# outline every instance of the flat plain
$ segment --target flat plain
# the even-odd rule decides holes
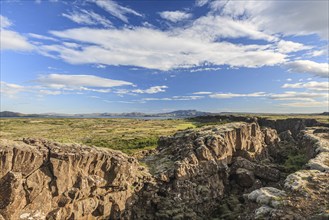
[[[62,143],[76,143],[100,147],[105,147],[125,152],[123,153],[131,154],[141,150],[150,149],[155,149],[159,136],[165,136],[172,135],[178,131],[193,128],[200,127],[206,125],[212,125],[226,122],[225,121],[219,122],[204,123],[193,119],[159,119],[154,120],[118,118],[0,118],[0,139],[19,140],[27,137],[34,138],[43,138]],[[257,117],[265,117],[273,120],[291,118],[312,118],[324,123],[329,123],[329,117],[325,115],[267,115],[243,114],[243,116]]]
[[[92,119],[70,118],[2,118],[0,121],[0,139],[19,140],[26,137],[39,138],[43,138],[63,143],[76,143],[109,148],[122,151],[129,154],[133,153],[139,150],[156,148],[158,137],[174,134],[177,131],[196,127],[193,123],[183,119],[155,120],[129,119],[114,119],[102,118]]]

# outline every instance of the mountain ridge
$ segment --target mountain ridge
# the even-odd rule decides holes
[[[67,114],[53,113],[31,114],[27,114],[16,112],[8,111],[4,111],[0,112],[0,117],[190,117],[201,116],[212,115],[216,113],[213,113],[194,110],[179,110],[170,112],[162,113],[144,113],[140,112],[118,113],[98,113],[76,114]]]

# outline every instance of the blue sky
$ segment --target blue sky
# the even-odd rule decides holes
[[[228,111],[241,112],[304,113],[329,111],[328,106],[328,1],[213,1],[209,0],[183,1],[156,0],[144,1],[113,1],[109,0],[67,1],[56,0],[18,1],[1,0],[1,111],[7,110],[28,113],[45,113],[50,112],[67,113],[118,112],[166,112],[181,109],[196,109],[202,111],[219,112]]]

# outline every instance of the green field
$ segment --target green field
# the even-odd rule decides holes
[[[44,138],[63,143],[77,143],[120,150],[126,153],[130,154],[142,149],[151,149],[156,147],[157,141],[160,136],[173,134],[177,131],[195,127],[195,125],[185,120],[151,120],[129,119],[106,119],[102,118],[96,119],[76,119],[60,118],[56,119],[48,118],[7,118],[5,119],[0,119],[0,138],[15,140],[19,140],[25,137]]]

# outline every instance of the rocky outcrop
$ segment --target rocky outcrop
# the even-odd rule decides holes
[[[300,132],[298,141],[301,148],[305,149],[306,155],[310,160],[305,165],[303,169],[288,175],[284,182],[284,189],[280,190],[274,188],[274,191],[280,192],[280,197],[276,198],[271,195],[273,193],[264,193],[264,191],[268,191],[268,187],[264,187],[245,195],[246,198],[251,201],[256,202],[262,206],[257,209],[253,212],[252,218],[259,219],[328,219],[329,217],[328,207],[329,195],[329,146],[328,129],[322,128],[318,129],[310,128]],[[261,194],[261,191],[264,197],[255,196]],[[262,200],[266,201],[267,202],[260,202]],[[290,139],[289,134],[287,139]],[[287,132],[283,135],[286,136]]]
[[[209,218],[222,199],[229,184],[230,167],[237,156],[251,163],[250,167],[240,165],[233,171],[240,180],[243,187],[249,187],[254,184],[255,178],[254,176],[264,178],[268,180],[277,180],[280,176],[278,171],[265,166],[255,164],[249,161],[256,161],[267,157],[267,145],[265,141],[269,144],[275,144],[278,139],[275,131],[271,130],[261,130],[257,123],[232,123],[220,126],[212,126],[194,130],[189,130],[177,133],[173,136],[160,139],[157,154],[147,157],[143,160],[151,167],[152,174],[156,177],[157,183],[148,189],[142,190],[143,194],[139,194],[135,204],[132,208],[131,212],[133,219],[204,219]],[[140,210],[147,210],[146,213]]]
[[[25,139],[24,143],[0,140],[0,215],[5,219],[103,219],[121,219],[121,213],[126,207],[126,203],[135,191],[140,189],[147,176],[143,174],[144,168],[139,166],[136,159],[126,156],[122,153],[105,149],[75,145],[66,145],[35,139]]]

